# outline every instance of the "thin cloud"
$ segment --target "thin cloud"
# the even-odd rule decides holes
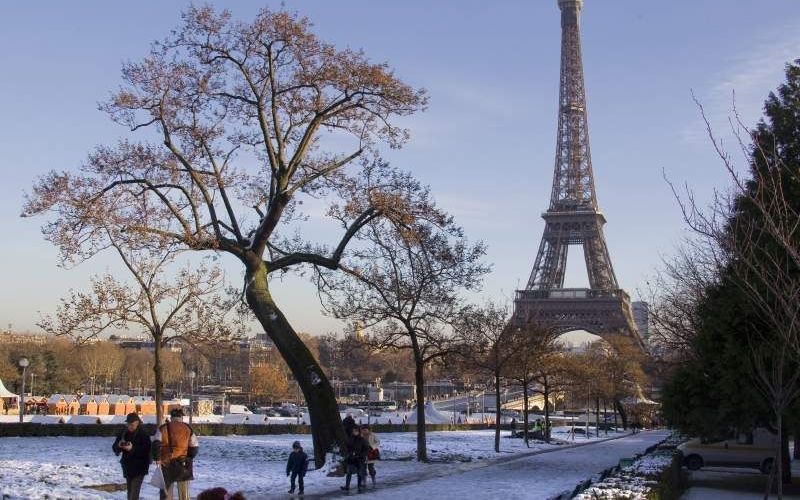
[[[782,29],[769,32],[769,36],[755,42],[750,50],[730,60],[728,64],[728,70],[713,79],[714,83],[705,90],[701,89],[697,93],[698,98],[703,105],[710,122],[716,133],[727,136],[730,131],[729,118],[732,114],[734,106],[745,124],[754,125],[761,116],[764,101],[768,93],[784,80],[785,64],[800,57],[800,20],[793,20]],[[706,144],[708,137],[698,109],[697,120],[680,131],[680,135],[683,140],[691,144]],[[783,35],[781,39],[777,35]]]

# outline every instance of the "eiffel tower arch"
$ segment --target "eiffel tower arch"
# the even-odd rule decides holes
[[[598,205],[591,160],[580,32],[580,14],[584,0],[558,0],[561,16],[562,35],[559,106],[555,166],[551,197],[548,209],[542,215],[545,222],[545,228],[530,277],[524,290],[517,290],[515,301],[515,321],[536,321],[552,325],[561,333],[577,330],[585,330],[601,337],[624,335],[644,350],[644,346],[634,321],[630,298],[618,285],[603,231],[606,220]],[[590,288],[564,288],[565,273],[569,246],[582,245]]]

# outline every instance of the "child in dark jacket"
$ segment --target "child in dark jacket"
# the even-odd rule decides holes
[[[296,479],[299,487],[298,492],[301,496],[304,492],[304,476],[307,471],[308,458],[306,454],[298,441],[295,441],[292,446],[293,450],[290,454],[287,461],[286,472],[287,476],[291,475],[290,482],[290,487],[289,494],[294,493]]]

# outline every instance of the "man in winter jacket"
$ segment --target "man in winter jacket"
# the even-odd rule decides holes
[[[117,456],[122,455],[120,461],[126,482],[127,500],[138,500],[142,483],[149,470],[151,446],[150,438],[141,427],[141,420],[136,413],[129,413],[126,418],[126,428],[118,434],[111,448]]]
[[[307,471],[308,457],[301,446],[299,441],[295,441],[292,446],[293,450],[290,454],[287,462],[286,473],[289,477],[291,473],[290,482],[290,487],[289,494],[294,493],[295,487],[295,481],[297,480],[299,488],[298,493],[303,496],[304,492],[304,476]]]
[[[193,479],[192,461],[198,452],[198,440],[191,427],[182,421],[183,415],[182,409],[173,409],[170,413],[171,421],[160,426],[153,438],[152,452],[157,465],[161,466],[167,490],[160,490],[160,500],[173,500],[174,484],[178,485],[179,500],[190,500],[189,491],[189,481]]]
[[[360,435],[360,427],[356,426],[352,428],[352,433],[346,447],[345,459],[346,475],[346,485],[340,488],[346,491],[350,489],[351,478],[353,474],[357,474],[357,483],[359,492],[363,491],[365,485],[366,467],[366,460],[370,448],[366,440]]]

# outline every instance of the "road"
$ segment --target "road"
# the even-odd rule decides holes
[[[486,407],[495,408],[495,392],[485,392],[475,391],[470,393],[469,398],[465,395],[461,395],[444,400],[434,401],[434,406],[441,411],[464,411],[467,407],[467,399],[470,403],[482,405],[485,403]],[[501,393],[501,402],[504,403],[509,400],[512,400],[522,396],[522,390],[513,390],[505,393]]]
[[[381,499],[467,498],[471,500],[486,499],[548,499],[572,489],[580,482],[618,463],[620,458],[631,457],[667,437],[667,431],[654,431],[603,442],[516,458],[505,459],[486,465],[467,465],[462,472],[451,471],[444,477],[414,478],[381,485],[375,490],[367,488],[368,498]]]

